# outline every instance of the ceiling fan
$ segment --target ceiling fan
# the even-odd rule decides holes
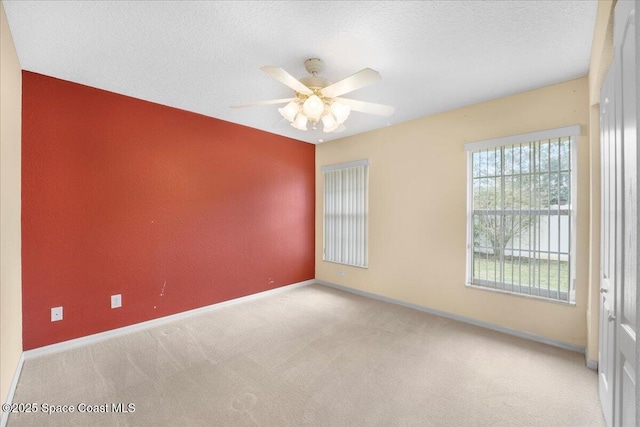
[[[389,117],[394,111],[394,107],[339,97],[342,95],[371,84],[381,79],[380,75],[377,71],[367,68],[335,83],[318,76],[323,69],[323,61],[318,58],[310,58],[305,61],[305,67],[311,76],[302,78],[298,80],[283,69],[275,66],[263,66],[260,70],[296,91],[294,97],[245,104],[231,105],[232,108],[288,103],[284,107],[278,109],[282,116],[287,119],[294,128],[301,130],[307,130],[307,123],[311,123],[312,129],[316,129],[318,122],[322,121],[324,132],[339,132],[345,129],[344,123],[351,111],[355,111]]]

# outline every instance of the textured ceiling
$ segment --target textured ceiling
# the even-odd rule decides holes
[[[495,98],[581,77],[587,74],[597,6],[597,1],[433,1],[425,2],[295,1],[259,2],[147,1],[3,1],[21,65],[24,69],[163,104],[309,142],[327,141]],[[303,61],[313,56],[325,60],[324,77],[336,81],[369,66],[381,73],[383,80],[344,97],[396,106],[395,114],[388,118],[353,112],[346,122],[347,131],[325,135],[321,130],[305,132],[292,128],[279,114],[275,105],[231,110],[232,104],[291,97],[293,91],[260,71],[261,65],[278,65],[299,79],[307,75]]]

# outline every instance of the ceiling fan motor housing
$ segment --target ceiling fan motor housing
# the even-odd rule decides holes
[[[305,77],[300,79],[299,81],[312,90],[316,89],[319,90],[332,84],[332,82],[326,79],[319,77],[314,76],[312,77]]]
[[[334,83],[324,78],[318,76],[324,69],[324,63],[321,59],[317,58],[310,58],[305,61],[305,68],[311,76],[301,78],[300,81],[306,86],[311,89],[315,92],[319,90]]]

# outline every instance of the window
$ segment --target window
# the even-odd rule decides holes
[[[367,241],[368,181],[368,159],[352,162],[322,167],[324,182],[324,229],[324,253],[323,260],[331,262],[367,268]]]
[[[575,197],[575,153],[577,136],[580,132],[579,126],[569,127],[465,144],[469,160],[468,243],[468,285],[574,303],[575,291],[573,284]]]

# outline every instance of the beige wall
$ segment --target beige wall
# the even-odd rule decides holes
[[[0,401],[5,402],[22,350],[22,309],[21,286],[21,114],[21,70],[2,4],[0,3],[0,175],[0,390]]]
[[[600,213],[601,208],[600,201],[601,176],[600,171],[600,91],[605,77],[613,57],[613,14],[615,1],[605,1],[601,0],[598,5],[589,72],[590,128],[590,229],[589,256],[590,260],[589,273],[589,294],[587,310],[587,359],[594,361],[598,361],[599,329],[599,315],[600,259]]]
[[[587,344],[586,312],[588,299],[589,258],[589,93],[587,77],[392,126],[375,131],[318,145],[316,149],[316,278],[385,296],[453,313],[582,346]],[[559,127],[575,124],[583,126],[578,143],[578,175],[576,305],[572,306],[465,287],[467,162],[463,143]],[[369,269],[347,267],[322,261],[322,186],[321,166],[365,158],[370,159],[369,228]],[[338,269],[346,271],[345,276],[337,276]]]
[[[590,106],[600,103],[600,92],[602,85],[610,64],[613,58],[613,18],[616,0],[599,0],[598,5],[594,35],[592,43],[589,71]]]

